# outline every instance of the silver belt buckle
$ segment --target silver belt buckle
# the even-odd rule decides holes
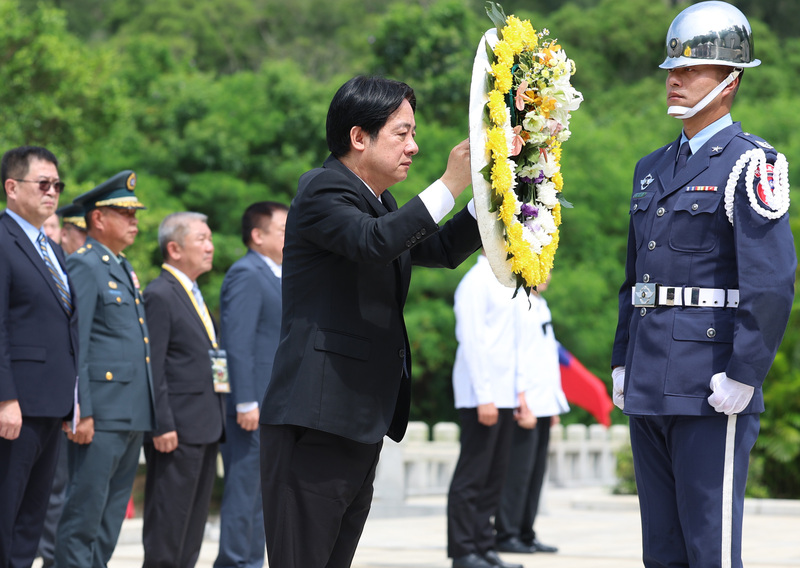
[[[658,294],[658,289],[659,285],[656,283],[636,283],[634,290],[634,307],[651,307],[656,306]]]

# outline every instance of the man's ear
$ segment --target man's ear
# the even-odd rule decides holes
[[[4,188],[6,196],[11,197],[15,197],[18,185],[18,183],[10,178],[5,181]]]
[[[350,131],[350,141],[352,149],[358,151],[363,151],[365,148],[368,141],[369,135],[359,126],[353,126]]]
[[[181,255],[181,247],[177,242],[173,241],[169,241],[167,244],[167,250],[168,256],[172,259],[176,259],[176,260],[180,259]]]

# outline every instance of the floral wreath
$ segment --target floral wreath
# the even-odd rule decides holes
[[[550,39],[548,29],[536,32],[529,21],[505,15],[499,3],[487,2],[487,13],[496,27],[484,34],[475,59],[470,99],[470,131],[473,174],[473,190],[484,249],[497,278],[506,285],[529,290],[544,282],[549,275],[559,240],[562,207],[572,207],[561,195],[563,180],[560,169],[561,145],[570,135],[569,125],[570,113],[579,107],[584,97],[569,84],[576,67],[555,39]]]

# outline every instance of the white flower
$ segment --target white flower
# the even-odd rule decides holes
[[[551,180],[546,180],[536,186],[537,201],[541,202],[547,209],[553,208],[558,202],[558,193],[554,184]]]
[[[523,128],[527,131],[534,134],[539,133],[546,127],[548,119],[534,111],[529,111],[526,115],[523,121]]]

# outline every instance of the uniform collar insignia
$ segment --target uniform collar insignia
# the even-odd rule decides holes
[[[640,180],[640,185],[642,190],[646,189],[654,180],[654,179],[651,174],[646,174],[648,175],[644,178]]]
[[[723,148],[720,146],[715,146],[712,148],[712,152],[714,153],[718,153],[721,152]]]

